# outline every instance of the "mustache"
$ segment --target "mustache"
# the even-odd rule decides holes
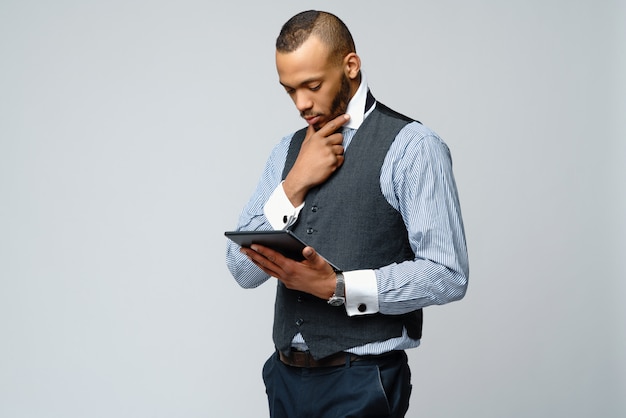
[[[324,114],[317,112],[308,111],[304,111],[299,113],[302,118],[309,118],[318,116],[322,116]]]

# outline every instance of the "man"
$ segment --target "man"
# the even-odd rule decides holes
[[[423,307],[459,300],[466,293],[468,264],[462,220],[448,148],[437,135],[423,125],[397,113],[375,100],[369,89],[349,30],[335,15],[309,10],[292,17],[283,27],[276,43],[276,63],[279,81],[309,126],[283,139],[271,153],[257,189],[240,216],[237,230],[291,229],[309,245],[303,251],[304,261],[292,260],[271,249],[256,244],[244,249],[229,241],[226,261],[237,282],[244,288],[255,288],[273,276],[278,280],[273,335],[276,351],[265,364],[263,374],[272,417],[326,416],[339,417],[403,417],[408,409],[411,386],[406,350],[420,345]],[[342,270],[336,272],[328,262]]]

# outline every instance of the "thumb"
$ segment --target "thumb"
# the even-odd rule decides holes
[[[315,129],[314,129],[313,125],[309,125],[305,134],[305,140],[309,139],[310,137],[316,133]]]
[[[307,246],[302,251],[303,256],[309,261],[315,261],[318,255],[317,254],[313,247]]]

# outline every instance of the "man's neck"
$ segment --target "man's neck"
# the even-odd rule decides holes
[[[350,121],[344,126],[352,129],[358,129],[363,121],[368,90],[367,81],[365,75],[360,72],[359,75],[360,82],[358,87],[347,106],[346,113],[350,115]]]

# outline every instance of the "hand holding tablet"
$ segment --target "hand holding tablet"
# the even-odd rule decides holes
[[[249,247],[253,244],[261,245],[272,249],[291,259],[298,261],[302,261],[306,258],[302,255],[302,250],[308,245],[294,234],[291,230],[271,230],[269,231],[226,231],[225,236],[233,241],[243,247]],[[327,260],[325,259],[337,272],[339,269]]]

